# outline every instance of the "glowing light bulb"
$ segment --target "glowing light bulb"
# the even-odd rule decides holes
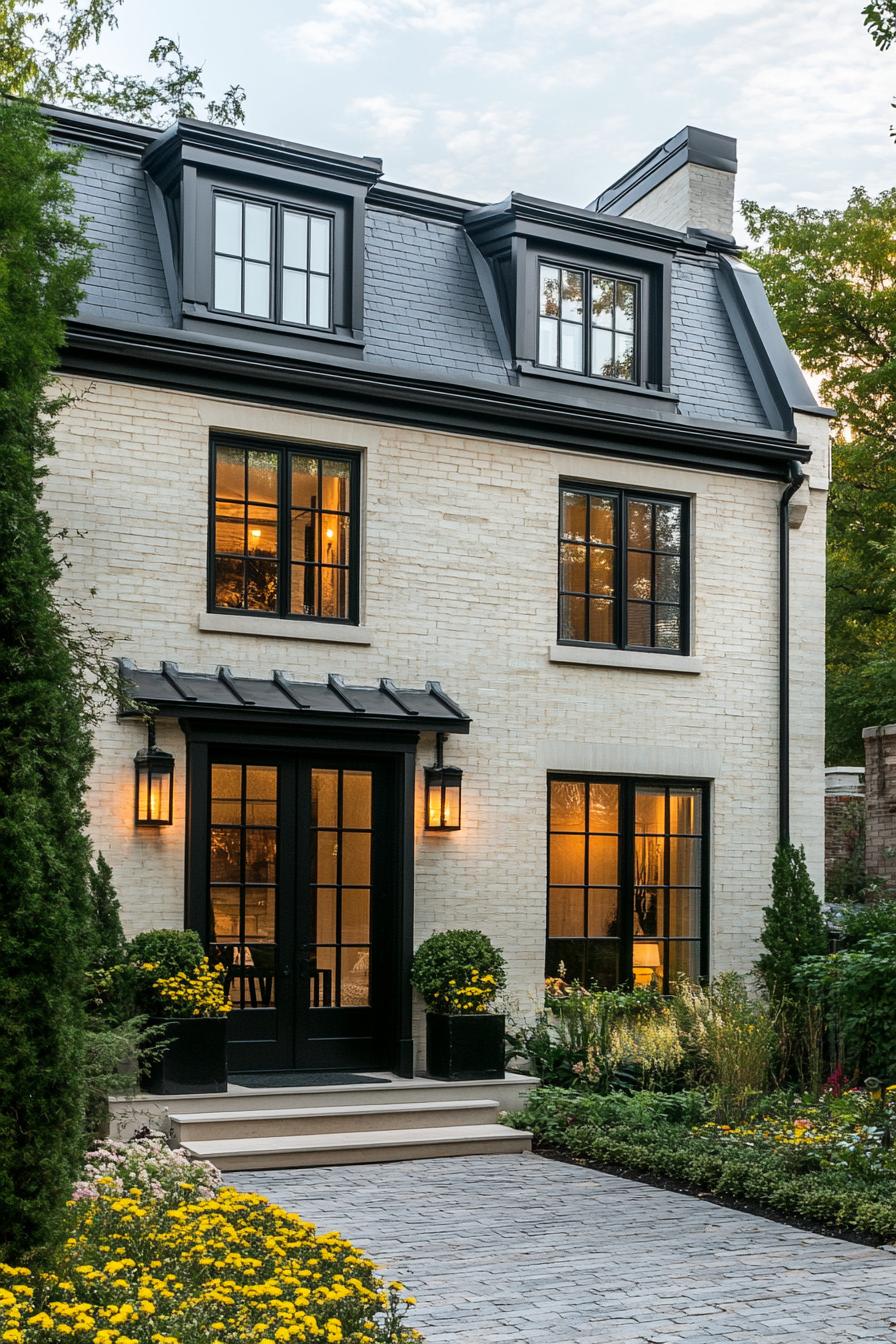
[[[255,539],[260,538],[261,534],[261,528],[251,528],[251,536]]]

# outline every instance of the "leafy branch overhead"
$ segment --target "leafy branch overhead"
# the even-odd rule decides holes
[[[862,762],[862,727],[896,718],[896,242],[896,189],[874,196],[857,187],[842,210],[762,208],[750,201],[741,206],[753,248],[750,259],[760,272],[786,340],[806,370],[820,376],[821,399],[835,410],[834,478],[830,496],[828,568],[828,759],[832,763]]]
[[[862,9],[863,21],[875,45],[881,50],[887,51],[896,39],[896,0],[880,0],[880,3],[869,3]]]
[[[124,0],[61,0],[61,13],[54,20],[40,0],[0,0],[0,92],[156,123],[179,117],[196,117],[231,125],[243,123],[245,89],[233,83],[217,101],[205,95],[203,66],[188,63],[176,38],[158,36],[147,57],[154,72],[150,78],[117,74],[98,62],[84,62],[79,56],[105,32],[118,26],[118,12]]]

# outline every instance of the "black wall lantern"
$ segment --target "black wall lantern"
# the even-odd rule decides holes
[[[172,812],[174,759],[172,755],[156,746],[154,720],[150,718],[147,722],[147,747],[138,751],[134,758],[135,770],[135,824],[142,826],[172,825]]]
[[[443,763],[443,752],[444,734],[440,733],[436,737],[436,761],[434,765],[425,768],[425,829],[431,831],[452,831],[461,829],[461,791],[462,769],[455,767],[446,767]]]

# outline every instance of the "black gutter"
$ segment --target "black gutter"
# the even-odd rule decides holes
[[[59,361],[63,372],[170,388],[205,395],[248,400],[335,415],[556,448],[625,457],[780,480],[789,459],[808,460],[812,452],[792,434],[671,415],[665,417],[615,413],[604,406],[585,405],[584,399],[561,401],[556,394],[539,397],[512,385],[469,380],[462,384],[450,378],[330,357],[296,359],[278,350],[231,342],[226,345],[182,330],[143,330],[109,322],[102,325],[72,320]]]
[[[779,500],[779,764],[779,808],[778,837],[781,846],[790,842],[790,642],[789,635],[790,613],[790,592],[789,504],[792,497],[807,479],[799,462],[791,461],[788,465],[789,482]]]

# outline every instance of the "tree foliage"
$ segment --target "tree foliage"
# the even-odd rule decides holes
[[[5,535],[0,560],[0,783],[0,1040],[0,1260],[26,1255],[52,1240],[81,1154],[83,1115],[83,963],[89,936],[88,853],[84,792],[91,755],[84,700],[70,636],[53,596],[59,568],[52,551],[49,519],[40,504],[45,459],[52,453],[52,426],[63,402],[50,391],[67,317],[76,311],[91,252],[73,215],[69,177],[75,156],[50,149],[44,120],[30,105],[0,100],[0,510]]]
[[[41,0],[0,0],[0,92],[7,93],[155,123],[177,117],[197,117],[226,124],[240,124],[243,120],[244,88],[232,84],[218,101],[205,97],[202,66],[188,63],[176,39],[159,35],[147,56],[155,74],[148,80],[136,75],[119,75],[97,62],[82,62],[80,54],[118,24],[118,12],[124,0],[63,0],[51,9]]]
[[[756,245],[751,259],[759,270],[785,336],[805,369],[821,376],[821,396],[835,410],[834,477],[829,501],[827,755],[830,763],[862,763],[862,727],[896,719],[896,189],[873,196],[856,187],[844,209],[822,211],[802,207],[790,212],[746,202],[742,206],[750,237]]]
[[[887,51],[896,39],[896,0],[877,0],[877,3],[867,3],[862,11],[863,21],[875,45],[881,50]]]

